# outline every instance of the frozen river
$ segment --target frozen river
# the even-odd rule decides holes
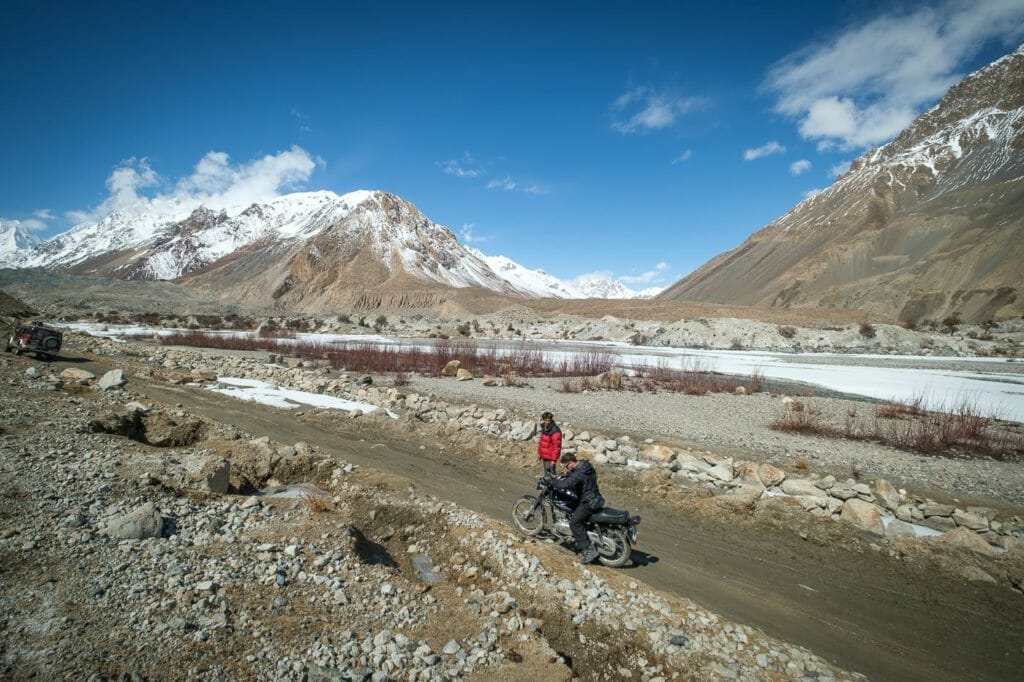
[[[926,408],[948,411],[966,403],[974,412],[1024,423],[1024,362],[1009,362],[1003,358],[825,354],[821,353],[792,354],[752,351],[711,350],[636,346],[624,343],[538,340],[518,341],[468,340],[459,343],[476,343],[507,349],[527,347],[540,350],[553,362],[580,353],[600,352],[614,355],[616,364],[626,370],[642,366],[705,370],[740,376],[759,374],[767,379],[798,382],[837,392],[888,401],[921,401]],[[432,345],[430,340],[391,337],[376,335],[298,334],[296,341],[323,343],[342,342],[397,344],[416,346]],[[130,327],[101,329],[96,325],[68,325],[95,335],[112,336],[149,336],[172,333],[177,330]]]

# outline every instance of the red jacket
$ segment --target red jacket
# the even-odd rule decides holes
[[[553,423],[548,431],[541,430],[537,453],[539,459],[551,461],[557,461],[561,453],[562,434],[559,427]]]

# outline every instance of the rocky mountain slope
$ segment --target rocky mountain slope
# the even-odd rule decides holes
[[[328,191],[286,194],[267,203],[217,211],[202,206],[192,209],[174,205],[159,212],[118,211],[95,223],[82,225],[42,243],[14,223],[0,242],[0,264],[15,267],[40,267],[124,280],[174,280],[216,293],[225,300],[243,300],[294,306],[308,311],[335,304],[366,291],[404,291],[415,297],[420,290],[475,287],[512,296],[571,298],[633,298],[651,293],[636,293],[616,281],[595,278],[584,283],[565,282],[539,270],[531,270],[503,256],[489,256],[459,243],[452,231],[429,220],[410,203],[386,192],[360,190],[340,196]]]
[[[788,307],[830,306],[859,309],[904,320],[940,319],[955,312],[968,321],[1024,314],[1024,121],[1024,45],[1011,54],[978,71],[952,88],[937,106],[923,114],[891,143],[863,154],[830,188],[804,201],[730,251],[721,254],[661,294],[658,299]]]

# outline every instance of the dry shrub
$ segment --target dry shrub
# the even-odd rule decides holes
[[[782,325],[777,328],[778,333],[784,338],[789,339],[794,338],[797,332],[795,327],[786,325]]]
[[[323,513],[333,510],[334,504],[333,498],[328,495],[305,490],[300,496],[300,503],[305,510],[310,514]]]
[[[411,381],[406,373],[400,371],[394,373],[392,384],[396,387],[400,387],[410,385]]]
[[[562,377],[555,387],[555,390],[564,393],[577,393],[581,391],[578,385],[571,377]]]
[[[1004,459],[1019,459],[1024,457],[1024,434],[1015,425],[1003,424],[995,417],[982,415],[975,405],[964,399],[951,409],[927,410],[923,408],[923,399],[918,398],[904,403],[894,403],[875,408],[874,419],[859,419],[855,409],[848,410],[842,424],[836,425],[829,423],[819,411],[798,401],[791,404],[786,412],[768,426],[773,429],[783,431],[836,438],[873,441],[902,450],[937,456]]]
[[[905,402],[895,402],[880,406],[875,409],[875,416],[882,419],[901,419],[923,415],[924,411],[922,407],[923,402],[923,398],[919,396]]]
[[[830,436],[835,434],[835,430],[825,422],[820,411],[812,407],[808,407],[799,402],[795,402],[790,405],[790,409],[784,414],[768,425],[775,430],[812,435]]]
[[[502,374],[503,385],[507,387],[523,387],[528,386],[527,382],[521,378],[519,376],[515,371],[509,371]]]

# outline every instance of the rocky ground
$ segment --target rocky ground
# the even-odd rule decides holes
[[[532,679],[543,675],[561,679],[841,679],[852,677],[815,656],[619,572],[573,565],[569,553],[549,543],[523,543],[507,526],[411,487],[408,480],[349,462],[328,448],[259,438],[188,409],[146,397],[149,387],[214,382],[219,372],[268,379],[299,388],[398,405],[398,390],[357,385],[354,379],[312,367],[269,365],[264,354],[231,356],[70,336],[62,364],[55,367],[24,356],[0,360],[0,496],[0,569],[4,573],[2,673],[6,677],[166,677],[168,659],[180,666],[172,677],[291,679]],[[513,471],[535,466],[530,435],[511,437],[541,409],[555,407],[573,446],[601,461],[604,485],[620,495],[649,496],[656,508],[689,507],[745,525],[756,535],[776,533],[782,524],[817,543],[885,553],[934,576],[945,573],[1011,605],[1024,587],[1019,464],[988,461],[933,460],[872,445],[813,441],[765,430],[784,397],[631,395],[628,420],[619,393],[562,394],[541,380],[524,387],[484,387],[477,381],[416,377],[401,392],[401,417],[339,420],[336,412],[306,409],[295,419],[328,424],[372,443],[406,435]],[[957,542],[929,543],[877,534],[874,540],[839,520],[843,499],[882,505],[881,475],[911,489],[894,498],[910,520],[941,519]],[[805,510],[743,498],[741,461],[770,466],[790,480],[807,480],[794,498],[812,498]],[[616,465],[619,455],[651,438],[672,452],[668,460],[647,471]],[[98,363],[123,369],[124,376],[87,377],[69,370]],[[782,489],[768,468],[757,470],[757,481]],[[847,410],[846,402],[821,399],[825,409]],[[271,485],[279,494],[255,495]]]
[[[132,388],[148,381],[167,382],[174,373],[146,372],[122,356],[126,377],[115,374],[101,383],[74,372],[64,374],[30,357],[0,359],[0,532],[1,674],[4,678],[135,679],[570,679],[845,679],[852,678],[811,653],[722,618],[682,598],[658,592],[618,572],[575,565],[565,551],[546,543],[524,544],[509,528],[438,498],[419,494],[402,479],[354,465],[309,445],[262,440],[171,404],[157,404]],[[96,344],[71,335],[63,355],[88,361]],[[275,484],[279,494],[254,494]]]

